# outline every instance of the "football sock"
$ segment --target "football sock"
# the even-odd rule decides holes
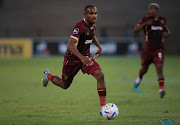
[[[134,88],[138,88],[139,84],[140,84],[141,80],[138,76],[134,83]]]
[[[142,79],[144,74],[143,74],[141,70],[139,71],[139,75],[140,81]]]
[[[141,80],[140,77],[137,77],[137,79],[135,81],[136,84],[139,84]]]
[[[164,89],[164,78],[160,78],[159,80],[158,78],[159,88],[160,89]]]
[[[106,101],[106,88],[101,88],[103,89],[97,89],[100,99],[100,105],[103,106],[105,105]]]
[[[53,74],[48,74],[47,77],[53,84],[53,78],[56,76],[51,75]]]

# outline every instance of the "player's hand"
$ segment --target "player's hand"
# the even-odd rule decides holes
[[[96,53],[94,54],[94,58],[96,58],[100,56],[102,51],[102,49],[98,49]]]
[[[86,56],[87,57],[83,56],[80,60],[81,60],[81,62],[87,66],[90,66],[94,64],[93,61],[90,60],[93,58]]]
[[[168,32],[164,32],[163,35],[163,37],[167,37],[172,33]]]

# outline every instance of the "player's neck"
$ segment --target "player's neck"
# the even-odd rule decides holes
[[[149,17],[152,19],[158,19],[159,16],[158,15],[154,15]]]
[[[83,19],[87,26],[88,25],[90,27],[92,27],[93,23],[88,22],[85,18]]]
[[[159,18],[158,13],[157,13],[153,15],[154,18],[158,18],[158,16]]]
[[[155,17],[154,15],[154,20],[157,21],[159,16],[157,14]]]
[[[158,18],[160,16],[156,15],[155,14],[154,18]]]

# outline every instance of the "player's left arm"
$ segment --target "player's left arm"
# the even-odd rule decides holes
[[[163,37],[167,37],[171,35],[171,33],[168,27],[165,25],[164,34],[163,32]]]
[[[102,49],[102,48],[97,39],[95,35],[94,34],[93,40],[93,44],[95,44],[98,48],[97,52],[95,53],[94,58],[99,57],[101,55]]]

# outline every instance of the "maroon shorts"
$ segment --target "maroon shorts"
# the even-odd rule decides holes
[[[164,64],[164,50],[160,49],[152,51],[144,50],[142,54],[141,61],[142,66],[148,66],[152,63],[157,64]]]
[[[96,70],[101,70],[100,66],[92,57],[91,62],[92,60],[94,64],[91,66],[87,66],[83,64],[82,63],[79,59],[75,60],[73,60],[69,59],[69,61],[65,56],[64,59],[63,66],[62,75],[62,79],[65,84],[71,84],[75,75],[76,75],[81,68],[82,71],[84,75],[85,73],[93,75]]]

